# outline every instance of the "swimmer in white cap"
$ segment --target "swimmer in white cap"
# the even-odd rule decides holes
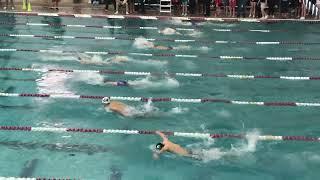
[[[157,134],[161,137],[163,141],[156,144],[155,151],[153,155],[154,159],[158,159],[160,154],[164,152],[168,152],[176,154],[181,156],[190,157],[194,158],[199,159],[199,157],[191,152],[192,151],[187,150],[179,145],[172,142],[167,138],[165,134],[159,131],[156,131],[156,135]]]
[[[106,110],[110,110],[123,116],[130,116],[129,111],[130,107],[127,105],[118,101],[111,101],[109,97],[105,97],[102,99],[102,103],[103,103]]]

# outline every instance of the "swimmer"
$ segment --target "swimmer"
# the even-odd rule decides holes
[[[111,101],[109,97],[105,97],[102,99],[102,103],[103,103],[106,110],[110,110],[123,116],[130,116],[129,111],[130,107],[127,105],[118,101]]]
[[[129,85],[128,81],[120,80],[118,81],[104,80],[104,83],[114,86],[129,86]]]
[[[169,46],[153,45],[155,46],[151,47],[154,49],[163,50],[172,50],[173,48]]]
[[[163,141],[158,143],[157,143],[155,148],[156,150],[153,155],[154,159],[158,159],[160,154],[164,152],[168,152],[176,154],[182,156],[187,157],[191,157],[196,158],[194,154],[190,151],[189,151],[184,148],[183,148],[179,145],[172,142],[168,139],[164,133],[157,131],[156,130],[156,134],[157,134],[161,137]]]
[[[87,55],[82,54],[78,54],[77,57],[77,61],[81,63],[82,64],[93,64],[100,65],[104,64],[103,61],[93,61],[91,57]]]
[[[107,61],[103,61],[100,56],[97,56],[95,59],[95,56],[91,57],[87,55],[82,54],[78,54],[77,57],[77,61],[81,63],[82,64],[90,64],[101,65],[114,64],[118,64],[129,61],[127,60],[129,59],[125,56],[117,56],[113,57],[109,60]]]
[[[151,42],[147,41],[148,42],[144,42],[143,45],[148,48],[162,50],[172,50],[173,48],[169,46],[167,47],[168,46],[155,45]]]

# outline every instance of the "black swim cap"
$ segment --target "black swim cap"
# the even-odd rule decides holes
[[[157,145],[156,143],[156,148],[157,150],[161,150],[164,146],[164,144],[162,143],[158,143]]]

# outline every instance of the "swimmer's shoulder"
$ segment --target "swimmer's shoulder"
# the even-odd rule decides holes
[[[111,101],[110,104],[110,106],[115,107],[123,106],[127,106],[127,105],[119,101]]]

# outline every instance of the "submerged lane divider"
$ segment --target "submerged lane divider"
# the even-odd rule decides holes
[[[11,26],[15,25],[32,26],[40,26],[55,27],[59,27],[80,28],[86,28],[107,29],[127,29],[148,30],[157,30],[157,31],[162,29],[169,28],[174,29],[178,31],[195,31],[199,29],[204,29],[203,27],[199,26],[192,26],[195,28],[187,28],[167,27],[146,26],[121,26],[101,25],[94,25],[74,24],[66,24],[46,23],[34,23],[14,22],[0,22],[0,26],[3,25],[7,25]],[[285,29],[218,29],[216,28],[211,30],[218,32],[248,32],[263,33],[282,32],[298,32],[300,31]],[[303,32],[306,33],[320,33],[320,31],[309,31],[307,32]]]
[[[7,97],[23,97],[44,98],[48,98],[59,99],[63,98],[68,99],[91,99],[100,100],[105,97],[109,97],[112,100],[132,101],[141,102],[146,102],[150,101],[155,102],[167,102],[190,103],[218,103],[231,104],[246,105],[269,106],[301,106],[316,107],[320,107],[320,103],[308,102],[272,102],[245,101],[233,100],[224,99],[204,98],[184,98],[162,97],[155,97],[157,98],[152,97],[148,98],[144,97],[135,97],[113,96],[107,96],[87,95],[65,94],[43,94],[21,93],[22,94],[15,93],[0,93],[0,96]]]
[[[205,40],[191,39],[174,39],[160,38],[162,39],[156,38],[146,38],[146,40],[151,41],[173,42],[174,43],[191,43],[212,44],[240,44],[261,45],[320,45],[320,42],[309,42],[289,41],[228,41],[224,40],[214,41]],[[35,38],[56,39],[74,39],[95,40],[121,40],[130,41],[134,41],[139,38],[137,37],[119,36],[115,37],[101,36],[60,36],[44,35],[22,34],[0,34],[0,37],[8,37],[29,38]]]
[[[303,19],[305,20],[297,19],[266,19],[262,20],[262,19],[240,18],[227,18],[195,17],[184,17],[162,16],[151,16],[129,15],[116,15],[94,14],[82,14],[60,13],[51,13],[29,12],[18,12],[0,11],[0,13],[5,14],[17,15],[22,16],[35,16],[56,17],[62,17],[83,18],[92,18],[113,19],[132,19],[153,20],[172,20],[193,21],[206,21],[221,22],[234,23],[241,22],[262,23],[266,23],[287,22],[294,22],[315,23],[319,23],[320,21],[320,20],[313,20]]]
[[[239,75],[231,74],[233,75],[221,74],[199,73],[170,73],[148,72],[144,72],[124,71],[102,70],[86,70],[64,69],[50,69],[30,68],[26,68],[6,67],[0,67],[0,71],[21,71],[42,72],[57,72],[78,73],[98,73],[103,74],[122,75],[143,76],[153,75],[158,76],[173,76],[194,77],[200,77],[221,78],[242,79],[271,79],[292,80],[320,80],[320,76],[280,76],[258,75]],[[25,79],[25,81],[30,81],[33,79]],[[6,80],[5,78],[2,79]]]
[[[213,56],[201,54],[202,55],[186,54],[176,54],[170,53],[170,54],[148,53],[131,52],[117,51],[69,51],[57,50],[35,49],[21,49],[7,48],[1,49],[0,47],[0,53],[3,52],[23,52],[44,53],[53,53],[57,54],[70,53],[75,53],[73,54],[80,53],[98,55],[130,55],[134,56],[163,57],[169,57],[190,58],[196,59],[201,58],[206,58],[218,60],[240,61],[243,60],[259,60],[280,61],[294,61],[309,60],[316,61],[320,60],[320,57],[305,57],[301,56],[293,57],[261,57],[233,56]]]
[[[41,127],[19,126],[0,126],[0,130],[5,131],[12,131],[35,132],[42,132],[65,133],[84,133],[107,134],[116,134],[139,135],[152,135],[156,134],[156,131],[144,130],[131,130],[109,129],[100,129],[78,128],[59,128]],[[199,133],[176,132],[170,131],[164,131],[163,133],[170,136],[174,136],[190,138],[201,138],[206,139],[210,138],[219,139],[223,138],[240,139],[244,139],[252,136],[253,135],[237,134],[221,134]],[[299,141],[316,142],[320,141],[319,137],[295,136],[285,136],[263,135],[259,135],[255,136],[260,140],[267,141]]]
[[[53,178],[37,177],[0,177],[0,180],[78,180],[78,178]]]

